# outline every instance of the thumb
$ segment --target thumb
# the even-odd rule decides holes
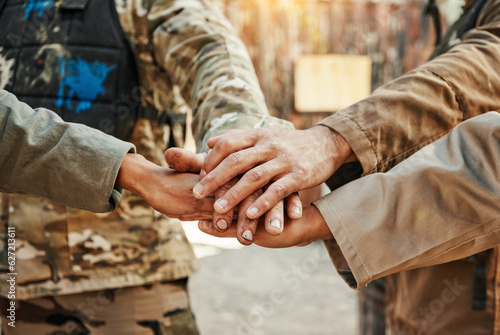
[[[190,151],[178,148],[169,148],[165,153],[165,159],[169,166],[175,170],[179,172],[184,172],[199,173],[205,160],[206,153],[202,153],[196,154]]]

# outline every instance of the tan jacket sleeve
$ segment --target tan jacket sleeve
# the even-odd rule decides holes
[[[338,131],[351,146],[362,166],[364,174],[386,171],[423,147],[441,137],[462,121],[479,114],[500,108],[500,0],[490,0],[484,7],[477,24],[477,29],[473,29],[464,36],[462,42],[444,54],[374,91],[370,97],[336,113],[320,123]]]
[[[335,240],[327,241],[327,246],[338,271],[351,287],[359,289],[374,279],[402,271],[439,264],[463,258],[496,246],[500,243],[500,114],[492,111],[462,123],[443,138],[427,146],[386,173],[378,173],[363,177],[344,186],[315,202],[333,233]]]
[[[33,110],[27,105],[20,102],[10,93],[0,90],[0,192],[37,195],[65,205],[97,212],[106,212],[114,209],[121,196],[121,190],[113,188],[122,161],[127,152],[136,150],[133,145],[83,125],[65,122],[53,112],[42,108]]]

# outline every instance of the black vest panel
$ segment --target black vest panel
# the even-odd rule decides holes
[[[455,23],[448,28],[446,33],[442,40],[437,44],[433,53],[430,58],[432,59],[446,52],[453,47],[461,42],[461,40],[466,33],[470,30],[474,28],[479,17],[479,15],[482,9],[487,2],[487,0],[476,0],[476,2],[467,9]]]
[[[134,57],[127,39],[120,25],[113,0],[0,0],[0,88],[12,92],[19,99],[34,108],[43,107],[53,110],[66,121],[82,123],[101,130],[122,139],[128,138],[135,123],[141,103],[138,75]]]

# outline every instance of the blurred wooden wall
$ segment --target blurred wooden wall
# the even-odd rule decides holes
[[[305,114],[294,111],[293,63],[300,54],[324,54],[328,53],[368,55],[372,60],[372,90],[426,61],[432,50],[434,33],[429,20],[422,17],[422,10],[425,0],[293,0],[213,0],[232,23],[237,32],[247,46],[254,64],[269,106],[273,114],[291,120],[299,127],[309,127],[328,114],[323,113]]]

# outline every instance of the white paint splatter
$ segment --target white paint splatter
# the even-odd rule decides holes
[[[4,48],[0,47],[0,89],[5,89],[10,82],[13,76],[13,71],[14,59],[7,59],[2,53]]]
[[[135,6],[137,16],[142,17],[146,16],[147,12],[147,11],[142,5],[142,0],[136,0],[134,4],[134,8]]]
[[[127,8],[126,7],[126,1],[120,0],[115,0],[115,6],[118,13],[121,14],[125,13]]]
[[[463,12],[463,7],[465,4],[465,0],[437,0],[436,3],[440,11],[444,16],[448,26],[455,22],[459,19]]]

